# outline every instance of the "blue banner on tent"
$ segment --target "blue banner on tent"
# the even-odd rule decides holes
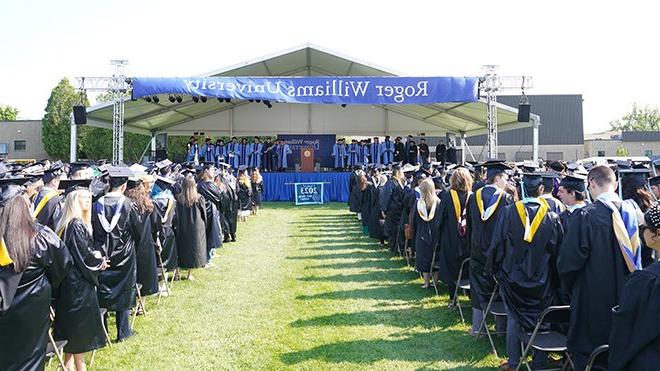
[[[323,134],[319,135],[307,134],[294,135],[288,134],[280,134],[277,139],[282,139],[287,144],[288,144],[292,152],[290,159],[294,160],[288,162],[292,165],[300,159],[300,150],[303,148],[313,148],[315,151],[315,159],[320,161],[320,166],[330,168],[334,167],[334,161],[331,155],[333,146],[336,141],[336,135],[332,134]]]
[[[294,183],[295,191],[295,205],[324,204],[324,183]]]
[[[248,99],[268,100],[274,102],[328,104],[423,104],[453,102],[474,102],[478,100],[478,77],[408,77],[386,76],[316,76],[314,77],[202,77],[180,78],[150,78],[136,77],[131,79],[133,99],[160,94],[184,94],[188,95],[249,100]]]

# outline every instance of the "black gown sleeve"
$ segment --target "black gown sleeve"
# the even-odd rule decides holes
[[[36,253],[35,258],[37,262],[46,268],[46,274],[52,286],[57,287],[66,276],[73,263],[72,257],[64,244],[56,234],[50,229],[46,227],[42,227],[39,231],[35,239],[36,247]]]
[[[500,268],[505,255],[506,241],[513,211],[511,210],[516,206],[508,205],[500,213],[496,222],[489,248],[486,252],[486,264],[484,268],[484,273],[487,275],[492,275],[498,272]]]
[[[76,264],[79,268],[86,280],[98,287],[98,272],[100,271],[103,260],[101,252],[95,249],[89,232],[83,223],[78,220],[74,220],[68,226],[66,232],[66,244],[71,255]]]
[[[577,276],[585,264],[590,254],[589,234],[591,233],[587,219],[587,213],[582,209],[574,211],[579,214],[572,215],[571,221],[573,223],[560,247],[557,262],[557,269],[562,287],[570,293]]]

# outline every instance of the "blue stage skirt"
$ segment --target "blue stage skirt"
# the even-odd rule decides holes
[[[348,183],[351,172],[340,172],[298,173],[294,172],[288,173],[269,173],[262,173],[264,189],[263,196],[263,201],[294,201],[294,187],[293,183],[320,182],[324,182],[324,202],[347,202],[349,197],[349,192]]]

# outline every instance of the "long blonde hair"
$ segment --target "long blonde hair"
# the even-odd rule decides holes
[[[439,201],[439,200],[435,192],[435,186],[431,178],[427,177],[420,182],[419,185],[421,196],[420,198],[426,203],[427,208],[431,208],[435,203]]]
[[[83,189],[79,189],[71,192],[66,196],[62,214],[56,228],[56,233],[61,234],[64,230],[73,219],[80,219],[87,228],[90,233],[92,232],[91,219],[91,208],[87,211],[83,211],[81,205],[83,197],[92,197],[92,193],[90,191]]]
[[[181,192],[178,196],[177,201],[182,204],[186,207],[190,207],[200,199],[200,195],[198,194],[195,180],[192,175],[187,175],[183,180],[181,188]]]

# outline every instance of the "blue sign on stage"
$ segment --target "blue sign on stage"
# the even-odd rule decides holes
[[[249,99],[269,100],[273,102],[325,104],[423,104],[457,102],[476,102],[478,98],[478,77],[409,77],[387,76],[302,76],[300,77],[201,77],[179,78],[151,78],[139,77],[131,78],[133,99],[160,94],[176,94],[248,100]]]
[[[324,183],[294,183],[295,193],[295,205],[324,204]]]
[[[315,159],[320,161],[320,166],[323,167],[330,168],[334,167],[334,159],[331,155],[333,146],[336,141],[336,134],[321,134],[317,135],[313,134],[279,134],[277,137],[289,145],[292,152],[290,158],[295,160],[288,163],[293,164],[297,161],[294,159],[300,159],[300,150],[303,148],[313,148],[315,152]]]

